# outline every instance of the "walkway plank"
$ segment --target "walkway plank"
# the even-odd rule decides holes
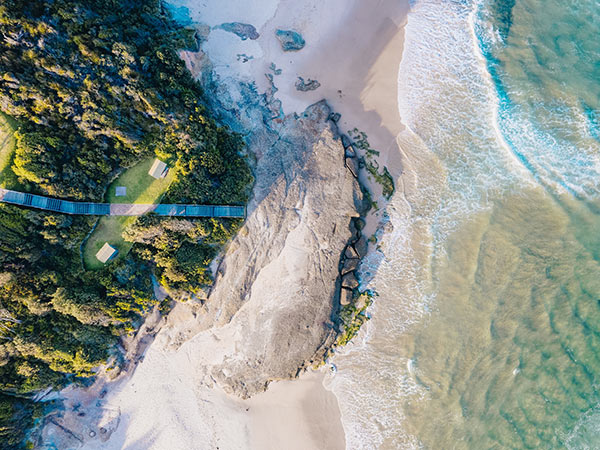
[[[67,214],[79,215],[120,216],[140,216],[151,212],[161,216],[205,217],[228,218],[244,218],[246,213],[245,207],[241,206],[186,205],[182,204],[117,204],[78,202],[68,201],[42,196],[19,192],[0,188],[0,202],[29,207]]]

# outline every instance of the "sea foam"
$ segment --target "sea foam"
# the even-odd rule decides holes
[[[369,286],[378,292],[360,351],[348,349],[336,358],[338,372],[331,384],[340,401],[349,448],[415,448],[424,442],[453,443],[453,434],[474,417],[469,408],[481,407],[456,385],[469,373],[459,369],[480,359],[494,365],[474,372],[483,380],[474,396],[490,400],[488,407],[495,411],[493,375],[500,373],[508,387],[533,375],[527,357],[519,361],[518,354],[530,354],[539,339],[547,339],[546,312],[538,307],[540,301],[549,302],[564,322],[576,320],[562,312],[560,283],[573,284],[567,273],[573,262],[586,260],[586,250],[579,247],[572,234],[566,234],[569,213],[556,208],[555,198],[592,198],[598,194],[598,147],[593,134],[595,111],[587,112],[571,97],[558,95],[545,85],[538,91],[504,78],[495,51],[512,44],[511,23],[494,24],[484,1],[421,1],[413,1],[406,28],[403,57],[399,72],[399,111],[406,129],[398,138],[404,153],[402,182],[404,189],[394,196],[387,208],[388,222],[380,233],[380,257],[371,256],[362,269]],[[481,445],[513,439],[536,443],[535,428],[526,427],[514,436],[504,422],[484,424],[501,430],[479,437]],[[433,412],[419,402],[432,402],[435,397],[438,417],[451,418],[448,428],[436,430],[422,411]],[[426,329],[431,314],[442,309],[458,317],[436,319],[449,329]],[[468,315],[476,317],[471,329],[453,328]],[[502,420],[520,421],[519,411],[509,411]],[[528,94],[549,95],[537,106]],[[507,335],[513,332],[518,345],[510,351],[503,346],[514,345]],[[556,258],[560,242],[570,251]],[[425,363],[442,371],[432,374],[422,367]],[[495,360],[495,352],[509,352],[505,359]],[[520,308],[530,300],[534,314]],[[447,361],[447,366],[430,361],[435,356]],[[539,336],[527,330],[537,325]],[[512,317],[522,315],[523,325]],[[513,295],[502,296],[501,287]],[[545,443],[553,446],[555,435]],[[549,266],[549,257],[559,269]],[[548,377],[548,387],[556,381]],[[557,275],[561,281],[550,282]],[[548,278],[538,277],[546,271]]]
[[[339,396],[347,436],[348,448],[417,448],[420,442],[406,430],[402,405],[407,401],[425,398],[428,394],[417,381],[419,374],[418,358],[414,358],[399,343],[435,309],[438,285],[437,272],[448,260],[446,240],[468,218],[489,208],[489,198],[511,188],[525,172],[503,142],[496,124],[497,98],[483,59],[478,53],[473,28],[473,8],[464,3],[452,2],[419,1],[413,3],[406,27],[405,43],[399,78],[399,112],[407,128],[398,138],[405,154],[403,182],[405,189],[394,197],[387,208],[389,224],[380,234],[382,258],[372,256],[362,268],[372,276],[369,286],[379,293],[372,310],[372,319],[368,325],[368,337],[359,352],[350,351],[337,357],[338,372],[332,383],[333,390]]]

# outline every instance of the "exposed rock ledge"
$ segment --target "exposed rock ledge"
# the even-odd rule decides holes
[[[322,101],[308,108],[301,117],[291,116],[274,121],[281,124],[278,130],[256,130],[250,136],[249,148],[256,156],[254,197],[248,206],[248,218],[242,230],[230,245],[217,273],[216,282],[203,311],[191,314],[190,306],[179,305],[172,314],[171,345],[177,346],[207,333],[214,333],[218,341],[233,339],[234,344],[225,349],[215,351],[202,379],[215,381],[228,391],[246,397],[265,389],[269,381],[293,377],[304,367],[318,361],[336,336],[332,317],[339,307],[340,274],[338,268],[341,256],[352,234],[349,227],[351,218],[358,216],[363,201],[359,185],[344,163],[344,148],[326,102]]]
[[[179,401],[187,395],[206,402],[207,388],[218,384],[228,392],[245,398],[264,390],[270,381],[294,377],[305,367],[322,359],[338,335],[332,320],[339,312],[340,290],[345,294],[345,305],[353,295],[347,280],[363,250],[354,223],[363,202],[360,187],[345,163],[345,151],[329,108],[324,101],[309,107],[301,117],[291,116],[282,119],[272,114],[273,101],[254,103],[256,96],[251,94],[230,110],[240,128],[253,127],[247,139],[249,148],[256,156],[254,196],[249,205],[247,223],[230,245],[218,269],[215,286],[204,306],[193,302],[177,304],[164,321],[155,313],[131,344],[130,364],[125,374],[113,384],[102,376],[90,389],[82,390],[72,387],[62,391],[63,406],[44,419],[40,433],[40,447],[72,448],[112,440],[111,448],[121,448],[131,421],[154,420],[143,415],[132,414],[132,402],[142,408],[153,407],[152,390],[156,389],[158,398],[164,400],[166,393]],[[346,278],[347,288],[341,289],[341,275]],[[173,405],[161,404],[168,412]]]

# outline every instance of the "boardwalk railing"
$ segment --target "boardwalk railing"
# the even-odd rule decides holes
[[[245,218],[245,207],[241,206],[186,205],[182,204],[115,204],[80,202],[74,202],[4,189],[0,189],[0,202],[30,207],[49,211],[75,215],[122,216],[139,216],[151,212],[163,216],[205,217],[226,218]]]

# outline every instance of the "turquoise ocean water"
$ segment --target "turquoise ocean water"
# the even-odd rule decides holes
[[[399,79],[399,110],[407,129],[399,139],[406,154],[402,187],[388,207],[389,222],[380,235],[381,255],[373,255],[363,269],[363,281],[381,294],[371,311],[372,318],[361,341],[334,360],[339,369],[331,388],[339,396],[349,448],[513,449],[600,449],[600,3],[596,0],[417,0],[412,3]]]

